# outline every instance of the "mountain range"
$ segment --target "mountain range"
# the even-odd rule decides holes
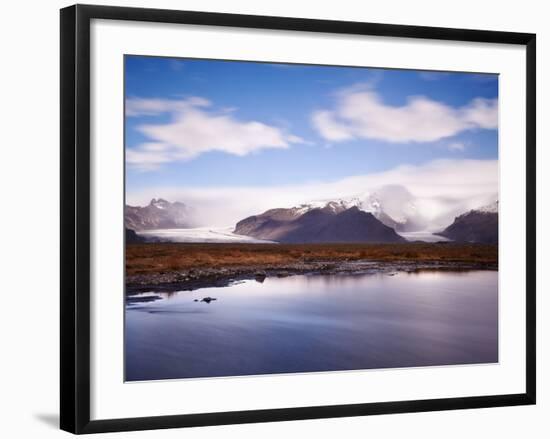
[[[193,220],[193,210],[183,203],[179,202],[172,203],[160,198],[157,199],[153,198],[148,205],[142,207],[125,205],[124,225],[128,229],[136,231],[155,229],[188,228],[197,226]]]
[[[413,196],[402,186],[386,186],[374,192],[364,194],[360,196],[320,201],[315,201],[288,208],[274,208],[257,215],[253,215],[237,222],[233,232],[237,236],[247,237],[251,239],[288,243],[355,242],[390,243],[407,242],[398,232],[404,233],[426,230],[427,221],[415,204]],[[193,220],[197,217],[195,210],[180,202],[171,203],[161,198],[153,198],[147,206],[125,206],[125,226],[127,230],[127,242],[139,242],[147,238],[133,232],[161,229],[172,229],[195,228],[202,225]],[[455,217],[453,223],[436,234],[458,242],[498,243],[498,200],[490,205],[471,210]]]

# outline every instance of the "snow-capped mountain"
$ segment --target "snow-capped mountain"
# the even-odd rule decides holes
[[[255,215],[244,219],[237,223],[234,233],[259,239],[270,240],[285,243],[314,243],[347,242],[351,243],[368,242],[384,243],[405,242],[404,238],[398,235],[392,228],[385,225],[371,213],[360,210],[356,205],[346,209],[345,204],[337,202],[328,202],[322,207],[314,207],[310,205],[303,205],[288,209],[271,209],[259,215]]]
[[[354,196],[314,201],[287,208],[277,208],[268,210],[261,214],[248,217],[238,222],[235,228],[236,234],[283,242],[399,242],[403,239],[395,231],[411,232],[425,229],[427,223],[416,207],[414,197],[402,185],[383,186],[375,191]]]
[[[392,185],[382,187],[372,192],[368,192],[355,196],[333,199],[313,201],[286,209],[271,209],[279,216],[296,218],[314,209],[324,209],[335,213],[339,213],[356,206],[360,211],[371,213],[377,219],[387,226],[397,231],[409,232],[423,230],[426,226],[427,222],[417,209],[413,195],[402,186]]]
[[[498,243],[498,200],[493,203],[471,210],[460,215],[455,218],[453,223],[438,234],[455,241],[470,242],[475,242],[493,244]]]
[[[125,205],[125,227],[136,231],[154,229],[185,228],[194,227],[193,214],[193,210],[181,202],[176,202],[172,203],[160,198],[156,199],[154,197],[146,207]]]

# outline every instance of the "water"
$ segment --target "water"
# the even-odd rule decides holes
[[[139,296],[139,301],[128,301],[126,308],[126,380],[145,380],[328,371],[360,369],[489,363],[498,362],[498,304],[497,271],[471,271],[467,272],[433,272],[385,274],[365,276],[297,276],[285,278],[268,278],[262,283],[250,280],[222,288],[211,288],[167,294],[158,294],[158,298]],[[193,301],[209,296],[218,299],[209,303]]]

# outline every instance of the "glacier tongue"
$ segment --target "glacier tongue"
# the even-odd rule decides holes
[[[173,229],[159,229],[145,230],[138,232],[138,235],[153,241],[169,242],[190,243],[247,243],[251,244],[262,243],[274,243],[272,241],[257,239],[248,236],[233,234],[233,227],[216,228],[208,227],[201,227],[199,228]]]

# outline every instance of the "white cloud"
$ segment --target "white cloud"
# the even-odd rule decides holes
[[[336,106],[331,110],[322,110],[312,113],[312,123],[322,137],[330,141],[338,142],[355,138],[375,139],[398,143],[421,142],[430,142],[453,136],[464,131],[476,129],[496,129],[498,125],[498,99],[475,98],[467,105],[458,108],[421,96],[410,96],[405,104],[400,106],[386,105],[377,93],[370,88],[362,89],[349,89],[338,94]]]
[[[345,125],[343,125],[336,121],[330,111],[318,111],[313,114],[312,119],[315,126],[324,138],[333,141],[340,141],[352,139],[353,136]]]
[[[487,129],[496,129],[498,126],[498,105],[496,99],[492,99],[476,98],[467,106],[463,108],[462,116],[466,124],[476,127]]]
[[[136,147],[128,148],[126,158],[129,165],[142,170],[153,170],[168,162],[189,160],[209,151],[220,151],[239,156],[243,156],[262,149],[273,148],[286,149],[293,143],[304,143],[301,138],[287,133],[283,130],[257,121],[242,121],[235,118],[227,111],[212,111],[210,102],[199,97],[176,100],[131,98],[126,101],[126,115],[130,117],[169,114],[172,120],[167,123],[152,123],[140,125],[136,128],[150,140]]]
[[[386,185],[401,185],[408,189],[417,200],[417,207],[429,221],[433,230],[449,224],[455,216],[465,211],[490,203],[496,199],[498,192],[498,160],[437,160],[420,166],[400,166],[384,172],[348,177],[336,181],[320,182],[311,181],[305,184],[263,187],[237,187],[223,186],[203,188],[199,187],[158,187],[127,194],[128,204],[139,205],[147,204],[151,198],[161,197],[173,201],[181,201],[194,207],[201,215],[202,224],[213,226],[222,226],[233,225],[239,220],[275,207],[289,207],[310,201],[360,195]]]

